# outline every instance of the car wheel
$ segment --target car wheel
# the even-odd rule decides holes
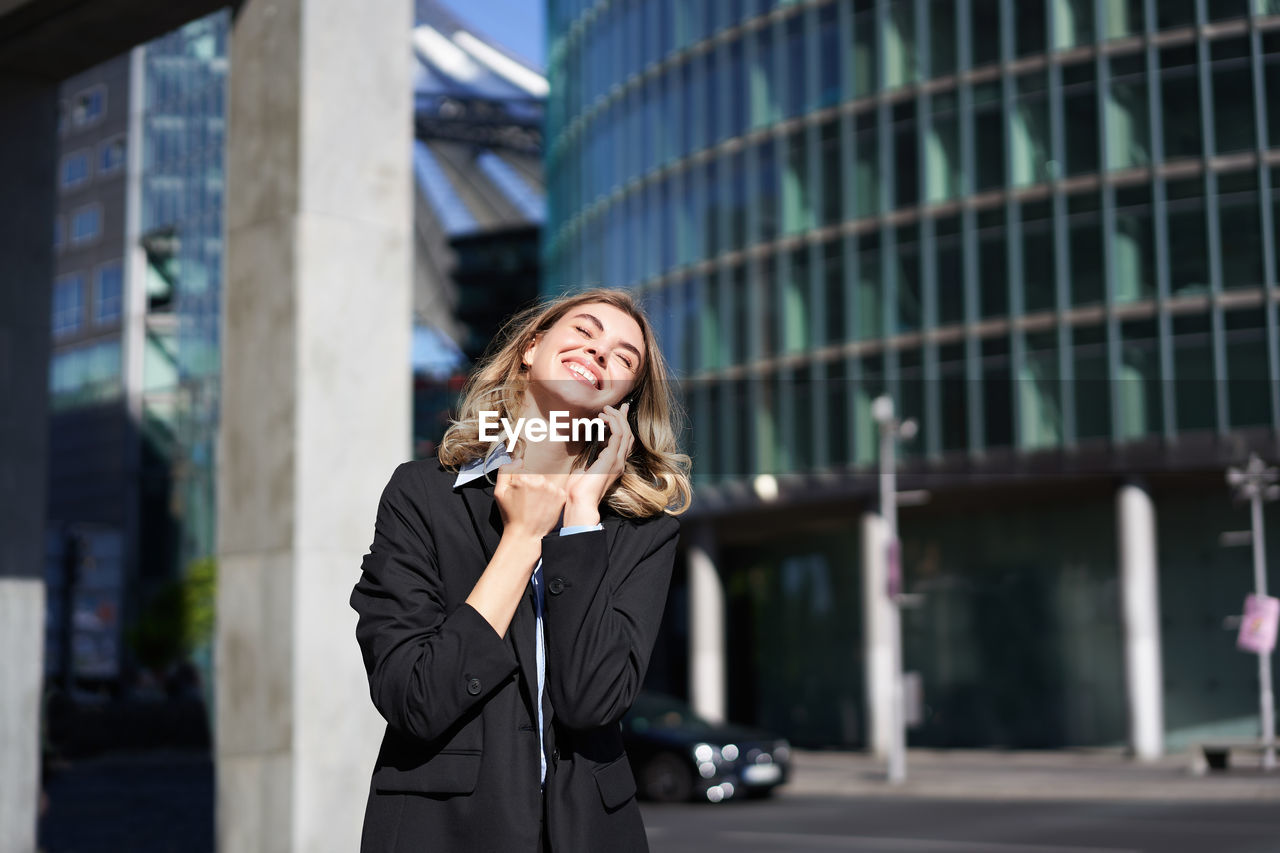
[[[659,753],[644,766],[642,773],[642,791],[646,798],[660,802],[683,802],[691,797],[693,790],[693,772],[680,757],[670,753]]]

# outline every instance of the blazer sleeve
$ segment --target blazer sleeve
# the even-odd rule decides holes
[[[515,672],[518,664],[511,650],[484,617],[464,602],[448,613],[439,560],[426,512],[429,495],[423,476],[407,462],[396,469],[382,495],[377,512],[373,542],[362,563],[362,572],[349,601],[359,615],[356,632],[368,677],[373,704],[391,726],[425,741],[436,740]]]
[[[666,515],[656,521],[633,528],[629,543],[620,536],[611,556],[605,531],[582,532],[571,536],[542,539],[543,574],[547,590],[545,627],[547,687],[556,719],[569,728],[584,729],[616,723],[629,709],[641,687],[665,606],[679,534],[679,521]]]

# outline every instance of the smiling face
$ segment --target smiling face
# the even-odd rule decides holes
[[[629,394],[638,379],[647,356],[643,333],[639,325],[629,314],[609,304],[594,302],[571,307],[551,328],[540,334],[523,355],[530,380],[530,391],[543,413],[568,410],[572,416],[594,416],[607,405],[617,406]]]

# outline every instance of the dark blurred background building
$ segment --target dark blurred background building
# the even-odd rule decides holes
[[[550,0],[549,10],[545,290],[602,283],[634,287],[650,307],[689,408],[698,497],[686,523],[713,562],[722,600],[692,602],[682,586],[667,611],[672,648],[654,665],[673,689],[684,689],[684,617],[723,619],[724,648],[693,646],[727,668],[727,714],[815,746],[869,742],[859,557],[874,501],[877,437],[870,401],[887,392],[921,430],[904,448],[903,488],[929,490],[930,503],[902,512],[906,589],[924,596],[904,617],[906,667],[923,677],[923,721],[910,733],[913,745],[1044,747],[1125,743],[1136,725],[1172,749],[1202,736],[1257,733],[1257,664],[1222,626],[1251,587],[1248,549],[1222,550],[1218,533],[1247,526],[1248,513],[1233,506],[1222,472],[1252,449],[1275,455],[1280,412],[1280,335],[1276,323],[1277,169],[1280,158],[1280,5],[1266,0],[825,0],[775,3],[762,0]],[[759,473],[777,477],[778,499],[751,488]]]

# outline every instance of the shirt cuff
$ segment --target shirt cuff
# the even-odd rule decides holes
[[[603,530],[603,525],[599,523],[594,525],[577,525],[560,528],[560,536],[566,536],[584,532]]]

